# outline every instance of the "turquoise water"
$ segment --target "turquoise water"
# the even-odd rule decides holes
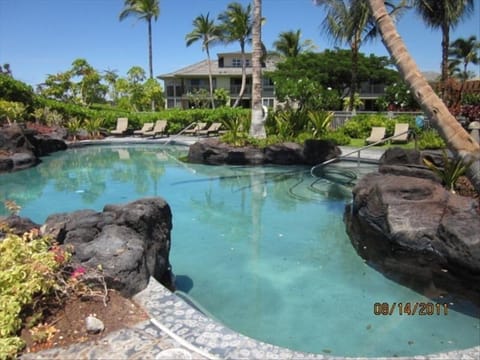
[[[220,167],[186,164],[178,161],[177,157],[185,154],[185,149],[131,146],[121,148],[107,147],[91,147],[52,154],[35,168],[0,176],[0,201],[12,199],[22,206],[21,214],[41,224],[49,214],[87,208],[101,210],[107,203],[122,203],[149,196],[163,196],[171,206],[173,214],[171,262],[178,281],[178,287],[225,325],[256,339],[297,350],[343,356],[405,356],[466,348],[480,344],[480,319],[449,309],[448,315],[418,316],[399,315],[397,310],[390,316],[374,315],[374,303],[431,302],[428,298],[392,281],[370,267],[356,254],[345,232],[342,218],[345,204],[351,201],[349,188],[313,179],[306,167]]]

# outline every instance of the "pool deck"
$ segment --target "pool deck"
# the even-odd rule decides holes
[[[155,279],[151,278],[148,287],[134,296],[133,300],[142,306],[151,319],[109,334],[97,341],[76,344],[63,348],[54,348],[36,353],[24,354],[21,359],[172,359],[339,359],[390,359],[385,357],[380,358],[350,357],[338,357],[331,354],[314,354],[299,352],[258,341],[238,333],[207,317],[193,306],[158,283]],[[414,356],[418,360],[428,360],[453,359],[476,360],[480,359],[480,345],[469,349],[435,354]],[[139,138],[109,138],[101,141],[76,143],[74,146],[93,144],[158,143],[165,143],[169,138],[147,140]],[[378,160],[383,151],[379,149],[362,150],[361,159]],[[168,143],[180,145],[190,145],[199,139],[190,137],[177,137]],[[344,155],[354,148],[341,147]],[[413,359],[412,355],[405,357],[395,357],[391,359]]]

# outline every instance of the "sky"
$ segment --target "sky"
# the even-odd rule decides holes
[[[148,74],[148,43],[146,22],[131,18],[120,22],[118,16],[124,5],[124,0],[0,0],[0,64],[9,63],[15,78],[34,86],[43,82],[47,75],[67,71],[75,59],[83,58],[98,71],[114,70],[123,78],[132,66],[141,66]],[[197,15],[210,13],[210,17],[216,18],[232,0],[160,0],[160,17],[153,24],[153,67],[155,76],[168,73],[205,59],[200,42],[186,48],[185,35],[193,29],[192,22]],[[280,32],[301,29],[302,39],[311,39],[320,50],[331,49],[335,46],[322,30],[321,24],[326,14],[322,8],[313,5],[312,0],[263,0],[262,14],[266,21],[262,29],[262,38],[267,48],[271,49]],[[397,28],[421,71],[439,72],[441,59],[441,32],[426,27],[412,9],[400,19]],[[475,13],[450,33],[451,42],[460,37],[467,38],[473,34],[480,40],[480,0],[475,0]],[[389,56],[380,39],[361,46],[361,53]],[[212,58],[218,53],[240,50],[238,44],[218,45],[211,48]],[[469,66],[480,77],[480,65],[475,67]],[[250,0],[237,0],[242,4],[247,5]]]

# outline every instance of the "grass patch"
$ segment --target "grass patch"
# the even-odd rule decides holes
[[[383,149],[387,149],[393,147],[398,147],[406,149],[414,149],[415,147],[415,142],[413,141],[409,141],[408,143],[402,144],[392,144],[388,142],[373,146],[372,148]],[[352,138],[350,142],[349,146],[357,147],[360,148],[366,146],[365,139]]]

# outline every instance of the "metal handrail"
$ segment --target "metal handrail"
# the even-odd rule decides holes
[[[311,175],[315,177],[314,173],[313,172],[315,168],[327,165],[335,161],[339,160],[355,153],[359,153],[359,156],[361,151],[385,142],[399,136],[410,132],[410,130],[407,130],[407,131],[387,137],[375,142],[354,150],[345,154],[340,155],[333,158],[325,161],[312,167],[310,171]]]
[[[198,121],[190,124],[186,127],[183,129],[178,133],[170,137],[170,138],[164,143],[167,144],[175,138],[181,135],[187,130],[189,129],[194,125],[196,126],[198,123]]]

